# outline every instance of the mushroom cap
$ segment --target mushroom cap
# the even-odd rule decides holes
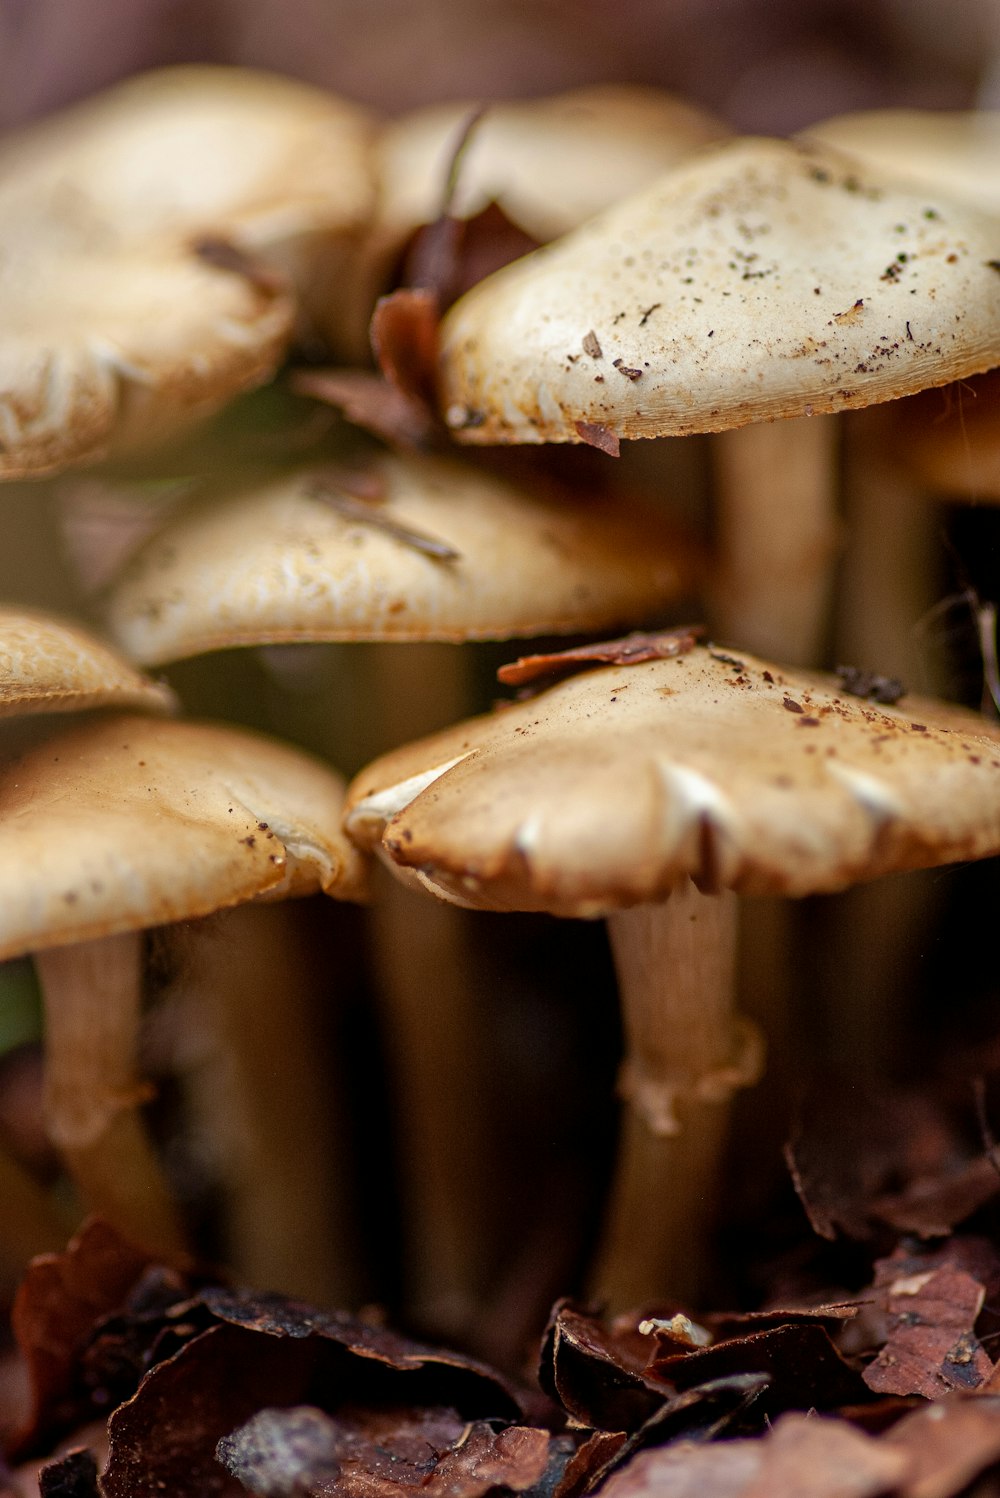
[[[117,652],[75,624],[14,608],[0,608],[0,716],[8,717],[34,713],[67,712],[103,707],[136,708],[151,712],[169,711],[174,705],[173,693],[166,686],[152,682],[120,657]]]
[[[499,271],[458,301],[441,324],[440,394],[446,420],[462,442],[579,441],[577,422],[603,425],[622,438],[721,430],[763,420],[869,405],[988,368],[1000,359],[1000,222],[947,199],[898,185],[827,149],[761,138],[714,146],[563,239]]]
[[[459,555],[453,560],[435,559],[377,526],[341,514],[314,493],[325,472],[316,465],[257,480],[208,503],[195,502],[141,547],[109,594],[108,625],[113,636],[130,656],[142,662],[162,662],[229,646],[298,641],[454,641],[585,630],[659,613],[693,575],[693,552],[657,513],[619,499],[545,500],[473,467],[445,459],[381,454],[363,470],[386,497],[367,506],[376,522],[381,517],[447,544]]]
[[[252,899],[304,894],[320,888],[341,898],[356,899],[363,893],[362,863],[340,830],[343,784],[339,776],[305,754],[261,736],[228,727],[119,716],[90,721],[55,734],[0,770],[0,957],[6,959],[39,949],[200,916]]]
[[[662,898],[688,875],[704,889],[799,896],[835,891],[885,873],[986,856],[1000,850],[1000,736],[971,712],[915,698],[895,709],[850,697],[831,677],[781,670],[746,655],[739,663],[699,646],[687,654],[634,666],[609,666],[565,679],[530,700],[512,704],[378,759],[348,789],[346,826],[352,836],[435,893],[477,908],[541,910],[568,916],[591,916]]]
[[[707,113],[655,88],[621,85],[605,85],[571,90],[551,97],[491,104],[486,108],[465,149],[450,213],[469,219],[495,201],[519,228],[541,243],[560,236],[639,188],[702,146],[728,134],[725,126]],[[439,217],[451,157],[476,104],[457,102],[423,108],[388,124],[380,135],[376,157],[380,191],[374,233],[399,248],[416,228]]]
[[[308,285],[315,276],[326,287],[332,276],[322,257],[365,222],[373,200],[366,115],[302,84],[234,69],[193,66],[145,75],[7,138],[0,146],[0,297],[5,335],[0,356],[0,477],[48,472],[162,436],[268,377],[280,362],[292,332],[296,304],[282,282],[205,263],[194,251],[198,240],[221,240]]]
[[[821,143],[855,156],[867,166],[924,188],[945,193],[993,214],[1000,214],[1000,111],[960,111],[938,112],[907,109],[879,109],[832,117],[801,132],[801,139]]]

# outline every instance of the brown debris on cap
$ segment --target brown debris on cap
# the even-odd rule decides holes
[[[949,199],[898,184],[829,149],[766,139],[748,139],[708,149],[558,242],[493,275],[460,300],[441,323],[440,402],[446,421],[459,440],[477,443],[576,442],[579,422],[603,426],[623,439],[715,431],[755,422],[870,405],[991,367],[1000,356],[1000,222]],[[603,349],[602,366],[576,356],[590,331]]]
[[[336,774],[300,751],[235,728],[132,717],[110,717],[51,736],[0,771],[0,865],[3,888],[0,903],[0,959],[44,948],[200,916],[257,897],[273,898],[321,890],[349,900],[363,895],[363,866],[340,830],[342,782]]]
[[[355,501],[353,516],[337,513],[321,496],[339,485],[336,468],[296,469],[190,508],[173,520],[136,555],[109,596],[108,624],[114,638],[136,661],[161,662],[228,646],[307,640],[466,640],[584,630],[659,612],[693,575],[693,553],[659,517],[621,500],[583,499],[574,505],[543,499],[469,466],[440,458],[380,455],[362,470],[382,499]],[[395,525],[432,539],[457,555],[441,561],[392,531]]]
[[[111,648],[76,625],[43,615],[0,607],[0,717],[45,712],[68,712],[100,707],[135,708],[152,712],[170,711],[174,704],[173,693],[165,686],[153,682],[134,669]]]
[[[188,67],[144,75],[8,138],[0,147],[0,294],[5,334],[0,363],[0,477],[52,472],[117,449],[155,440],[270,376],[291,338],[296,308],[292,287],[307,305],[336,287],[349,242],[358,235],[370,211],[374,191],[367,155],[371,127],[364,112],[295,81],[230,68]],[[228,264],[197,253],[206,243],[232,248]]]
[[[801,139],[834,148],[857,158],[867,168],[873,168],[894,178],[957,198],[994,214],[1000,213],[1000,111],[928,111],[912,109],[875,109],[831,118],[800,131]]]
[[[746,656],[735,667],[699,646],[673,659],[587,670],[536,696],[384,756],[356,778],[348,793],[348,830],[443,897],[485,908],[542,910],[584,917],[663,898],[688,875],[707,890],[729,887],[745,893],[800,895],[838,890],[888,872],[986,856],[1000,850],[1000,737],[974,714],[927,700],[906,699],[897,707],[875,706],[844,695],[830,677],[782,670]]]

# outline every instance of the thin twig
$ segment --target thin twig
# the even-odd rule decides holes
[[[460,553],[448,544],[389,517],[373,503],[352,497],[333,483],[318,480],[309,486],[309,494],[325,503],[346,519],[373,527],[422,554],[443,562],[453,562],[460,559]]]

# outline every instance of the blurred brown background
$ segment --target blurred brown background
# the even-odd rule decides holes
[[[739,129],[783,133],[837,111],[900,103],[936,108],[1000,102],[1000,7],[995,0],[616,0],[343,0],[0,0],[0,125],[8,125],[69,102],[142,67],[177,61],[228,61],[269,67],[324,84],[390,113],[444,97],[530,95],[591,81],[626,80],[654,83],[679,90],[726,115]]]

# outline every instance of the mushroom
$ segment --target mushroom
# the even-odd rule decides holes
[[[322,889],[350,899],[361,893],[360,862],[339,831],[342,785],[337,776],[299,751],[235,729],[136,717],[103,716],[44,739],[0,769],[0,959],[34,953],[45,1001],[48,1126],[84,1202],[133,1240],[160,1253],[178,1255],[184,1242],[169,1194],[149,1151],[138,1112],[147,1092],[135,1077],[141,990],[141,931],[160,924],[191,919],[257,898],[273,899]]]
[[[135,661],[156,665],[222,648],[296,641],[455,642],[587,630],[657,615],[688,586],[698,564],[694,549],[662,515],[641,504],[577,494],[574,502],[544,497],[452,459],[377,453],[353,469],[320,462],[216,486],[174,515],[137,551],[108,592],[106,617],[111,634]]]
[[[1000,311],[996,268],[1000,237],[997,221],[963,205],[896,183],[825,147],[751,138],[712,147],[566,237],[481,282],[448,312],[441,329],[440,396],[446,420],[459,442],[578,442],[596,430],[622,439],[726,431],[719,497],[723,568],[717,598],[720,633],[801,659],[814,657],[823,634],[835,522],[832,512],[831,428],[822,415],[885,400],[991,367],[1000,351]]]
[[[45,731],[38,723],[39,715],[74,712],[103,706],[163,713],[174,705],[173,694],[134,670],[118,654],[77,625],[41,614],[7,607],[0,609],[0,716],[8,721],[4,730],[9,744],[30,739]],[[11,1158],[0,1157],[0,1197],[3,1203],[3,1257],[5,1270],[21,1269],[31,1254],[59,1247],[66,1237],[61,1216],[31,1179],[22,1173]],[[10,719],[31,719],[14,727]]]
[[[0,372],[0,478],[51,472],[159,438],[268,378],[280,362],[293,332],[296,288],[305,302],[335,299],[345,257],[371,210],[374,188],[368,160],[369,120],[364,112],[299,83],[236,69],[191,66],[145,75],[8,137],[0,146],[0,294],[5,332]]]
[[[315,463],[207,492],[167,523],[140,549],[107,596],[110,631],[134,659],[158,663],[229,646],[315,640],[411,642],[406,650],[380,650],[369,662],[368,687],[385,744],[399,741],[420,714],[429,728],[447,721],[463,708],[441,698],[437,657],[413,647],[420,641],[456,641],[584,630],[660,614],[689,584],[698,558],[661,515],[635,503],[586,495],[543,497],[454,460],[379,454],[351,470]],[[411,1299],[424,1323],[455,1334],[474,1314],[485,1257],[479,1243],[489,1204],[479,1199],[487,1146],[462,1097],[472,1091],[479,1026],[471,995],[475,965],[464,928],[451,910],[413,910],[410,896],[388,887],[374,908],[375,962],[380,972],[404,1170],[405,1215],[411,1238]],[[426,980],[436,972],[433,1014],[427,1014]],[[452,651],[460,671],[468,660]]]
[[[837,891],[887,873],[988,856],[1000,848],[1000,738],[972,713],[916,698],[899,710],[850,698],[830,679],[696,647],[671,659],[605,666],[570,677],[532,697],[384,756],[357,777],[348,792],[346,826],[362,847],[377,849],[393,870],[441,898],[480,909],[544,911],[570,917],[607,917],[620,980],[626,1042],[622,1087],[625,1109],[616,1182],[592,1289],[617,1307],[697,1292],[728,1101],[735,1089],[757,1079],[762,1053],[752,1029],[732,1009],[735,894],[799,896]]]

